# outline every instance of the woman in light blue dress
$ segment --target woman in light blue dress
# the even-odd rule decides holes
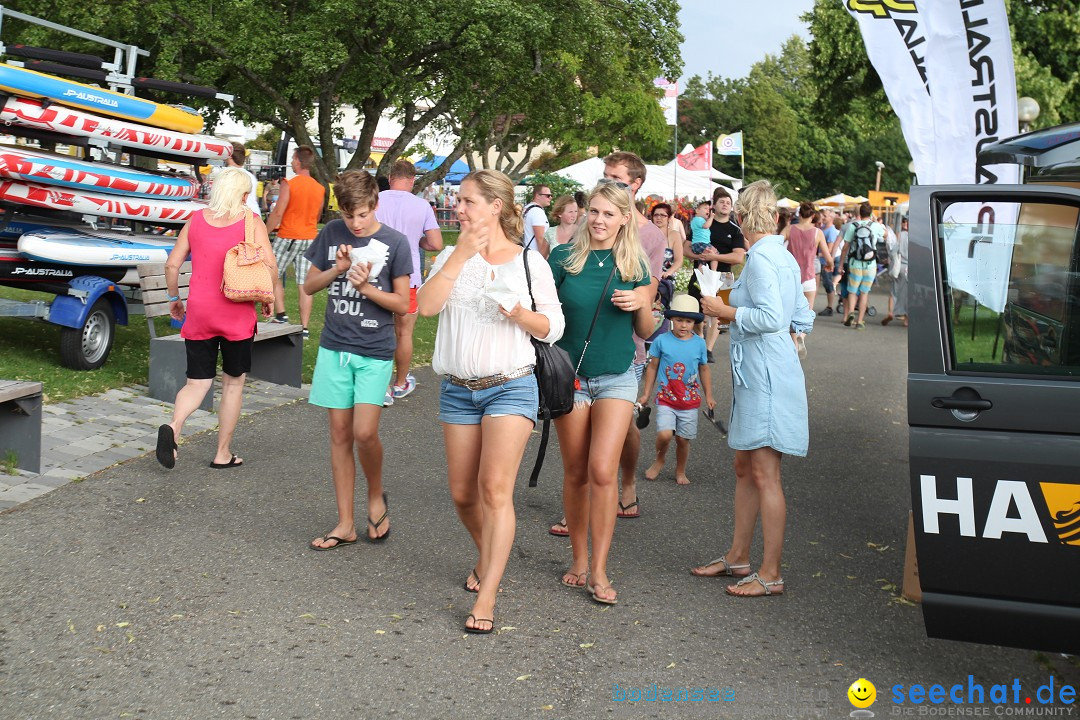
[[[745,597],[779,595],[785,590],[780,568],[787,509],[781,482],[781,461],[784,454],[805,456],[809,442],[807,401],[804,376],[791,333],[810,333],[815,317],[801,289],[801,270],[776,233],[778,218],[775,194],[767,180],[751,184],[739,193],[736,214],[749,248],[743,269],[730,294],[730,306],[718,297],[702,297],[702,312],[730,323],[733,391],[729,444],[736,452],[735,525],[732,544],[724,555],[690,572],[705,577],[729,576],[742,578],[726,588],[729,594]],[[751,573],[749,554],[754,528],[760,515],[765,552],[758,570]]]

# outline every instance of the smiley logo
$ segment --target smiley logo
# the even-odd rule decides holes
[[[870,707],[876,701],[876,689],[874,685],[864,678],[860,678],[851,685],[848,690],[848,696],[849,700],[854,707],[862,709]]]

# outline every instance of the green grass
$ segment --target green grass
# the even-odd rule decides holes
[[[134,384],[146,384],[148,379],[149,333],[144,316],[131,316],[129,326],[118,326],[112,351],[105,365],[95,371],[75,371],[61,365],[59,356],[60,328],[44,322],[0,317],[0,378],[43,382],[45,402],[59,402]],[[310,329],[312,338],[304,344],[302,379],[306,383],[311,381],[325,311],[326,291],[315,295]],[[419,317],[415,325],[413,367],[430,364],[438,318]],[[50,300],[49,294],[0,287],[0,298],[19,300]],[[297,287],[290,271],[286,292],[286,307],[291,319],[298,323]],[[167,319],[155,320],[158,334],[173,334]]]
[[[998,327],[999,315],[984,307],[979,307],[975,316],[973,304],[965,303],[956,316],[952,331],[956,362],[961,365],[968,364],[997,364],[1001,363],[1002,346],[1004,339],[1004,334],[998,339],[996,356],[992,357],[994,342]],[[975,320],[973,337],[973,315]]]

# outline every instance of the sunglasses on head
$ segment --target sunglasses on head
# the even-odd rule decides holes
[[[628,190],[630,189],[630,185],[626,183],[608,178],[601,178],[597,183],[597,187],[604,185],[613,185],[621,189]]]

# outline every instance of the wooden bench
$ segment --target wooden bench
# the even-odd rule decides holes
[[[157,336],[153,318],[171,315],[163,263],[137,265],[142,295],[142,301],[151,339],[149,366],[149,396],[159,400],[174,403],[177,392],[186,384],[186,352],[181,335]],[[300,388],[303,353],[302,325],[258,322],[252,354],[252,367],[249,376],[268,381]],[[192,265],[187,261],[181,268],[179,279],[179,295],[186,300],[188,296]],[[200,408],[209,411],[213,410],[213,392],[206,395]]]
[[[16,467],[35,473],[40,473],[42,417],[42,383],[7,380],[0,380],[0,462],[6,462],[10,453],[14,454]]]

